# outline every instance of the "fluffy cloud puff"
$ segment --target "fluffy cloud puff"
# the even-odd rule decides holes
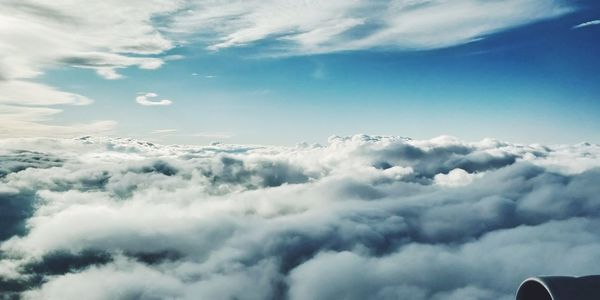
[[[582,275],[600,272],[600,198],[600,146],[587,143],[569,146],[516,145],[489,139],[469,144],[448,136],[427,140],[359,135],[350,137],[332,137],[326,146],[300,144],[293,148],[231,145],[191,146],[166,146],[128,139],[85,138],[75,139],[6,139],[0,141],[0,208],[3,215],[0,236],[0,291],[27,299],[77,299],[83,290],[90,299],[482,299],[510,299],[521,280],[531,275]]]
[[[172,104],[172,101],[167,99],[162,99],[157,101],[151,100],[151,98],[155,98],[159,96],[155,93],[145,93],[141,95],[140,95],[135,98],[136,102],[137,103],[143,106],[167,106]]]

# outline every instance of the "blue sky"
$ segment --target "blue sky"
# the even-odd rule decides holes
[[[528,1],[533,7],[506,6],[506,13],[492,15],[498,20],[463,19],[458,13],[449,25],[405,33],[409,38],[404,42],[402,33],[387,40],[375,39],[367,45],[352,33],[335,40],[288,43],[275,28],[265,35],[230,44],[214,42],[226,40],[221,35],[238,37],[243,30],[201,32],[190,30],[161,29],[160,24],[183,22],[153,18],[150,22],[173,44],[152,53],[132,53],[128,57],[163,58],[162,66],[142,69],[133,64],[111,69],[108,76],[98,76],[105,65],[85,65],[61,58],[61,63],[42,68],[44,73],[26,79],[48,87],[92,99],[92,104],[54,103],[49,106],[61,112],[34,122],[63,127],[110,119],[110,125],[98,134],[135,137],[167,143],[206,143],[210,141],[233,143],[277,144],[288,145],[303,141],[324,142],[328,136],[362,133],[426,138],[446,134],[469,140],[477,140],[487,137],[526,143],[574,143],[583,141],[600,142],[600,54],[600,25],[592,23],[579,29],[573,26],[600,19],[600,4],[589,1]],[[141,105],[134,99],[147,93],[157,94],[149,101],[170,99],[171,105]],[[303,32],[321,32],[329,17],[325,16]],[[525,16],[528,8],[533,12],[550,5],[547,15]],[[372,23],[384,17],[375,13],[363,18]],[[36,135],[52,135],[53,128],[35,130]],[[256,27],[262,29],[270,20],[262,18]],[[480,1],[462,1],[475,9]],[[86,131],[66,130],[66,134],[79,135]],[[261,10],[250,7],[245,13],[251,15]],[[115,69],[121,78],[109,78]],[[510,16],[517,13],[525,14],[516,19]],[[486,11],[474,11],[485,17]],[[225,29],[232,24],[220,23]],[[303,19],[300,28],[308,26]],[[423,14],[418,20],[429,18]]]

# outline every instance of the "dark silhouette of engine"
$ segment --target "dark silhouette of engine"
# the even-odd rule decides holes
[[[595,276],[575,277],[558,276],[542,277],[535,277],[527,279],[521,284],[517,291],[516,300],[600,300],[600,275],[593,275]]]

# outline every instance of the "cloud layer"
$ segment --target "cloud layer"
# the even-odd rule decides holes
[[[585,144],[567,146],[517,145],[489,139],[471,144],[449,137],[426,140],[359,135],[350,137],[331,137],[327,146],[301,144],[292,148],[214,144],[210,146],[165,146],[128,139],[85,138],[77,139],[7,139],[0,141],[0,209],[3,215],[0,236],[0,290],[30,299],[78,299],[82,293],[96,299],[512,299],[515,287],[527,276],[546,274],[580,275],[600,273],[600,198],[600,145]]]

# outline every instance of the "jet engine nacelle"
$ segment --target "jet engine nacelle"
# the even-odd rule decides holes
[[[546,277],[535,277],[527,279],[521,284],[517,292],[516,300],[600,300],[600,275],[593,275],[595,276],[575,277],[556,276]]]

